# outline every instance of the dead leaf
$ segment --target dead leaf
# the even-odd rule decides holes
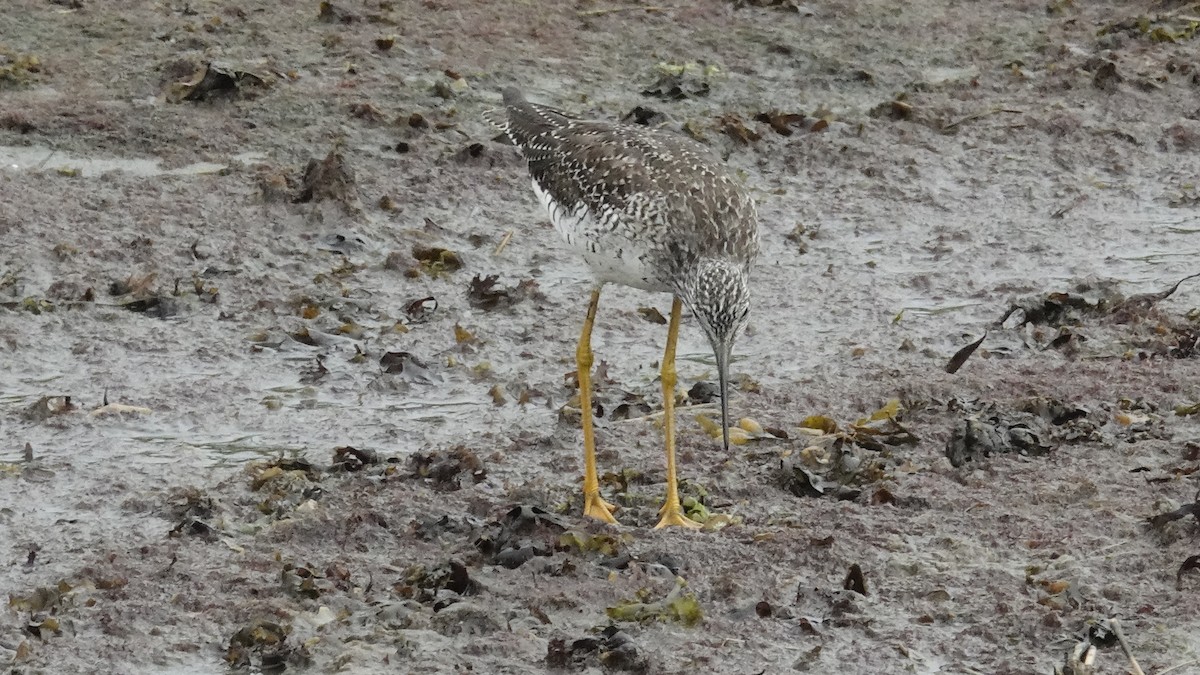
[[[430,276],[436,278],[445,273],[451,273],[459,270],[465,265],[457,253],[448,249],[437,247],[425,247],[417,245],[413,247],[412,254],[415,259],[419,261],[423,270]]]
[[[210,62],[197,69],[188,80],[173,83],[168,86],[166,98],[170,103],[179,103],[183,101],[192,101],[196,102],[208,100],[217,96],[230,96],[251,93],[249,87],[269,87],[270,81],[265,77],[246,71],[215,64]]]
[[[637,311],[642,318],[651,323],[661,325],[666,325],[668,322],[658,309],[653,307],[639,307]]]
[[[328,23],[339,23],[348,24],[357,21],[360,17],[353,13],[336,6],[333,2],[327,1],[322,1],[319,5],[318,16],[318,20]]]
[[[843,582],[843,588],[857,593],[864,596],[868,595],[864,573],[858,564],[852,564]]]
[[[350,115],[355,118],[362,119],[374,122],[378,122],[384,120],[384,114],[380,109],[370,102],[362,102],[351,104],[349,108]]]
[[[361,470],[367,466],[379,464],[381,460],[376,452],[368,449],[360,449],[349,446],[342,446],[334,448],[334,456],[331,469],[340,470],[349,472]]]
[[[834,420],[828,417],[819,415],[806,417],[798,426],[801,428],[818,430],[826,434],[831,434],[836,433],[838,426]]]
[[[1183,575],[1187,572],[1193,570],[1200,569],[1200,555],[1192,555],[1183,562],[1177,572],[1177,590],[1182,590],[1183,586]]]
[[[461,326],[460,324],[456,323],[454,327],[454,335],[456,343],[460,345],[467,344],[473,344],[477,339],[474,334]]]
[[[27,420],[37,422],[43,421],[51,417],[73,411],[76,407],[71,401],[71,396],[43,396],[22,411],[22,416]]]
[[[468,299],[472,307],[486,311],[509,308],[517,304],[536,291],[537,283],[532,280],[521,281],[515,289],[509,289],[498,285],[498,275],[488,275],[482,278],[476,274],[470,283],[468,291]]]
[[[436,311],[438,307],[438,303],[435,297],[429,296],[410,301],[405,306],[405,313],[411,323],[416,324],[423,323],[429,320]]]
[[[298,203],[320,202],[326,200],[337,201],[348,207],[357,199],[354,175],[338,148],[334,147],[323,160],[310,159],[304,170],[299,191],[292,201]]]
[[[737,115],[730,113],[718,118],[718,125],[721,131],[735,140],[748,144],[748,143],[755,142],[761,139],[761,134],[747,127]]]
[[[662,74],[657,81],[644,89],[641,93],[645,96],[650,96],[665,100],[680,100],[709,95],[711,88],[703,74],[695,72],[688,67],[679,72],[670,72]]]
[[[762,112],[755,116],[755,120],[761,122],[766,123],[777,133],[784,136],[790,136],[794,133],[793,126],[802,126],[806,119],[806,115],[798,113],[785,113],[777,111]]]
[[[977,340],[967,345],[960,349],[954,354],[945,367],[945,372],[949,374],[955,374],[984,341],[987,336],[986,330],[983,335]]]

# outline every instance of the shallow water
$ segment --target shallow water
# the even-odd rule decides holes
[[[47,146],[34,145],[30,146],[0,146],[0,168],[11,171],[42,171],[64,173],[78,173],[81,177],[94,178],[113,171],[141,177],[180,176],[214,174],[227,170],[232,165],[258,162],[265,158],[264,154],[251,151],[232,156],[228,163],[198,162],[171,169],[163,168],[161,159],[107,157],[70,154]]]

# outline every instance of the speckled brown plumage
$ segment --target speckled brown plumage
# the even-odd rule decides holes
[[[611,523],[613,506],[599,496],[590,405],[591,333],[602,284],[611,282],[674,295],[661,376],[664,400],[664,431],[667,459],[667,496],[659,526],[698,527],[682,513],[678,501],[674,446],[675,348],[682,304],[691,309],[713,348],[718,370],[725,449],[729,446],[728,373],[734,339],[745,325],[750,307],[748,276],[759,250],[756,212],[754,202],[740,182],[705,148],[676,134],[635,125],[580,119],[543,105],[529,103],[515,88],[503,91],[504,107],[486,116],[518,147],[528,163],[533,188],[559,234],[586,261],[596,282],[577,352],[585,454],[584,513]]]
[[[755,207],[745,188],[705,148],[677,134],[636,125],[576,119],[552,108],[527,102],[515,89],[505,90],[503,115],[490,116],[526,157],[534,187],[560,234],[587,259],[599,281],[620,283],[655,291],[675,292],[688,302],[687,277],[696,273],[700,260],[722,260],[749,269],[759,251]]]

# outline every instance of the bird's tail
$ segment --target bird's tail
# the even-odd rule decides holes
[[[519,90],[510,86],[502,91],[503,107],[483,112],[484,119],[505,134],[514,144],[523,149],[528,148],[549,133],[568,125],[573,118],[553,108],[528,102]]]

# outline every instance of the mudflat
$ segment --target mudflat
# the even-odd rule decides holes
[[[0,19],[0,583],[0,659],[12,673],[380,672],[1050,673],[1090,642],[1099,672],[1134,672],[1109,619],[1144,672],[1198,672],[1195,478],[1200,458],[1197,288],[1200,247],[1200,58],[1196,4],[1032,2],[683,2],[656,4],[516,2],[171,3],[15,0]],[[653,531],[664,482],[657,374],[670,298],[622,288],[605,290],[594,335],[602,490],[623,524],[613,528],[582,518],[573,350],[590,285],[535,203],[521,158],[481,118],[513,84],[533,100],[586,116],[662,126],[698,140],[738,171],[760,206],[763,253],[754,274],[751,325],[737,343],[731,408],[749,430],[727,455],[711,433],[713,364],[706,339],[686,315],[679,348],[680,490],[704,532]]]

